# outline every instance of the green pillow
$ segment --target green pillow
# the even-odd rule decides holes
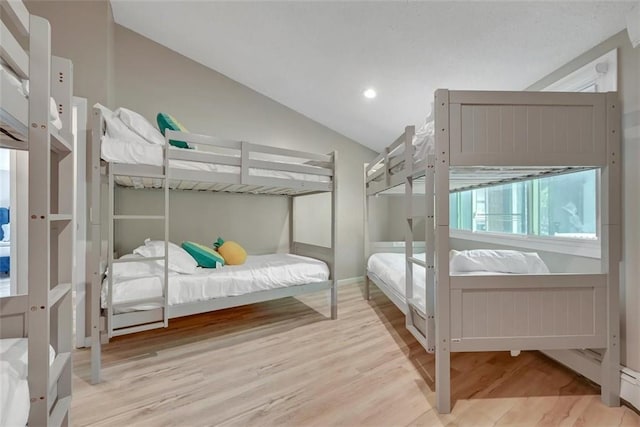
[[[224,265],[225,263],[224,259],[215,249],[193,242],[187,241],[182,243],[182,248],[190,254],[195,259],[199,266],[206,268],[216,268],[217,264]]]
[[[186,128],[172,116],[168,114],[164,113],[158,113],[157,118],[157,122],[160,130],[163,136],[165,135],[165,129],[184,132],[189,132]],[[183,141],[169,140],[170,145],[180,148],[190,148],[187,142]]]

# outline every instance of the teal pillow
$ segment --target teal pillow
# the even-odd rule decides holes
[[[194,242],[187,241],[182,243],[182,248],[190,254],[195,259],[199,266],[206,268],[216,268],[218,264],[221,266],[225,264],[224,258],[214,249]]]
[[[168,114],[164,113],[158,113],[157,120],[158,126],[163,136],[165,135],[165,131],[166,129],[183,132],[189,132],[186,128],[172,116]],[[170,145],[180,148],[190,148],[187,142],[183,141],[169,140]]]

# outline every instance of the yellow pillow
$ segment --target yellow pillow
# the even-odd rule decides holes
[[[223,239],[219,238],[214,244],[217,249],[218,253],[223,257],[226,265],[242,265],[246,261],[247,255],[246,250],[237,243],[233,241],[226,241],[226,243]]]

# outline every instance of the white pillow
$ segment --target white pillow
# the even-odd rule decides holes
[[[157,263],[147,262],[128,262],[124,263],[117,263],[113,264],[113,278],[132,278],[139,277],[158,276],[163,274],[163,270]],[[120,259],[145,259],[141,256],[136,254],[128,254],[121,257]],[[107,270],[106,274],[108,275],[109,271]]]
[[[114,112],[128,128],[139,135],[151,144],[164,145],[165,140],[159,130],[151,124],[148,120],[138,113],[128,109],[121,107]]]
[[[111,138],[127,142],[132,142],[136,143],[149,144],[149,142],[132,130],[112,111],[106,107],[98,103],[93,106],[100,109],[106,124],[106,135]]]
[[[9,242],[10,240],[10,224],[9,223],[5,224],[2,224],[1,229],[2,227],[3,237],[2,241],[5,242]]]
[[[170,242],[169,243],[169,251],[168,255],[169,261],[169,270],[172,271],[185,274],[194,274],[197,270],[197,262],[191,255],[179,246]],[[145,239],[145,245],[139,247],[134,250],[133,253],[146,257],[159,257],[164,256],[164,241],[153,241],[149,239]],[[163,261],[157,261],[158,265],[164,266]]]
[[[539,274],[548,273],[548,270],[542,261],[536,253],[527,253],[511,250],[491,250],[479,249],[481,250],[450,251],[450,266],[451,272],[456,273],[484,271],[501,273],[522,274]]]

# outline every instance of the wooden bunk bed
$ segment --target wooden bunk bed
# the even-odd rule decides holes
[[[57,254],[72,252],[67,239],[59,239],[60,233],[69,232],[73,226],[72,203],[73,185],[65,185],[71,181],[73,140],[71,118],[72,96],[72,63],[68,60],[51,56],[51,27],[45,19],[31,15],[20,0],[1,3],[4,21],[0,23],[0,55],[2,59],[2,100],[0,104],[0,147],[28,151],[29,187],[28,239],[23,235],[12,236],[15,244],[28,246],[28,263],[28,277],[19,277],[19,289],[27,289],[29,293],[0,298],[0,370],[3,386],[10,401],[7,407],[1,408],[3,421],[13,425],[53,426],[68,425],[71,396],[72,307],[70,283],[59,283],[59,269],[71,269]],[[25,36],[29,45],[25,50],[17,40]],[[26,94],[26,78],[30,84]],[[54,96],[55,108],[51,109]]]
[[[266,146],[240,141],[223,140],[215,137],[167,130],[164,144],[143,149],[156,150],[155,161],[141,162],[104,161],[106,125],[104,108],[94,108],[92,147],[92,194],[91,237],[93,250],[88,264],[92,274],[91,305],[90,309],[92,337],[92,383],[100,382],[100,346],[111,337],[168,326],[168,319],[324,290],[331,292],[331,319],[337,318],[336,238],[337,223],[336,218],[337,187],[336,172],[337,152],[324,155]],[[276,263],[306,262],[313,267],[326,270],[326,275],[308,282],[297,281],[280,286],[271,284],[268,289],[257,289],[177,303],[171,290],[175,283],[189,286],[190,275],[170,275],[168,257],[171,253],[169,239],[170,217],[169,204],[170,190],[220,191],[238,193],[289,196],[290,255],[280,255]],[[293,197],[329,192],[331,196],[331,244],[326,247],[295,241],[293,234]],[[113,259],[115,225],[120,220],[158,220],[164,223],[164,249],[160,257]],[[104,275],[105,271],[112,272],[117,264],[125,262],[149,262],[162,261],[161,290],[152,296],[119,302],[114,299],[115,274]],[[164,210],[163,215],[121,215],[115,212],[114,192],[117,185],[141,188],[163,188]],[[101,234],[102,223],[100,203],[101,183],[104,178],[108,182],[107,245],[103,245]],[[198,149],[175,148],[170,144],[171,140],[197,145]],[[215,269],[222,274],[233,266]],[[206,285],[199,284],[199,289],[206,293]],[[162,161],[158,164],[158,150],[161,150]],[[291,268],[292,264],[281,268]]]
[[[416,157],[417,148],[413,145],[414,127],[407,127],[401,136],[365,168],[365,185],[367,197],[401,188],[406,211],[405,244],[405,308],[407,327],[428,351],[436,352],[436,405],[440,413],[450,413],[450,353],[464,351],[602,349],[600,381],[603,403],[614,406],[619,404],[620,375],[619,366],[619,263],[621,259],[621,225],[619,114],[617,94],[458,91],[438,90],[435,94],[435,114],[431,147]],[[599,229],[602,257],[601,274],[457,275],[449,271],[449,192],[572,172],[596,168],[600,171]],[[415,256],[413,222],[417,217],[425,221],[425,258]],[[419,298],[415,298],[414,268],[425,269],[425,285]],[[416,185],[425,186],[419,199],[414,191]],[[384,290],[389,287],[374,277],[373,281]],[[520,312],[512,310],[514,306],[523,307]]]

